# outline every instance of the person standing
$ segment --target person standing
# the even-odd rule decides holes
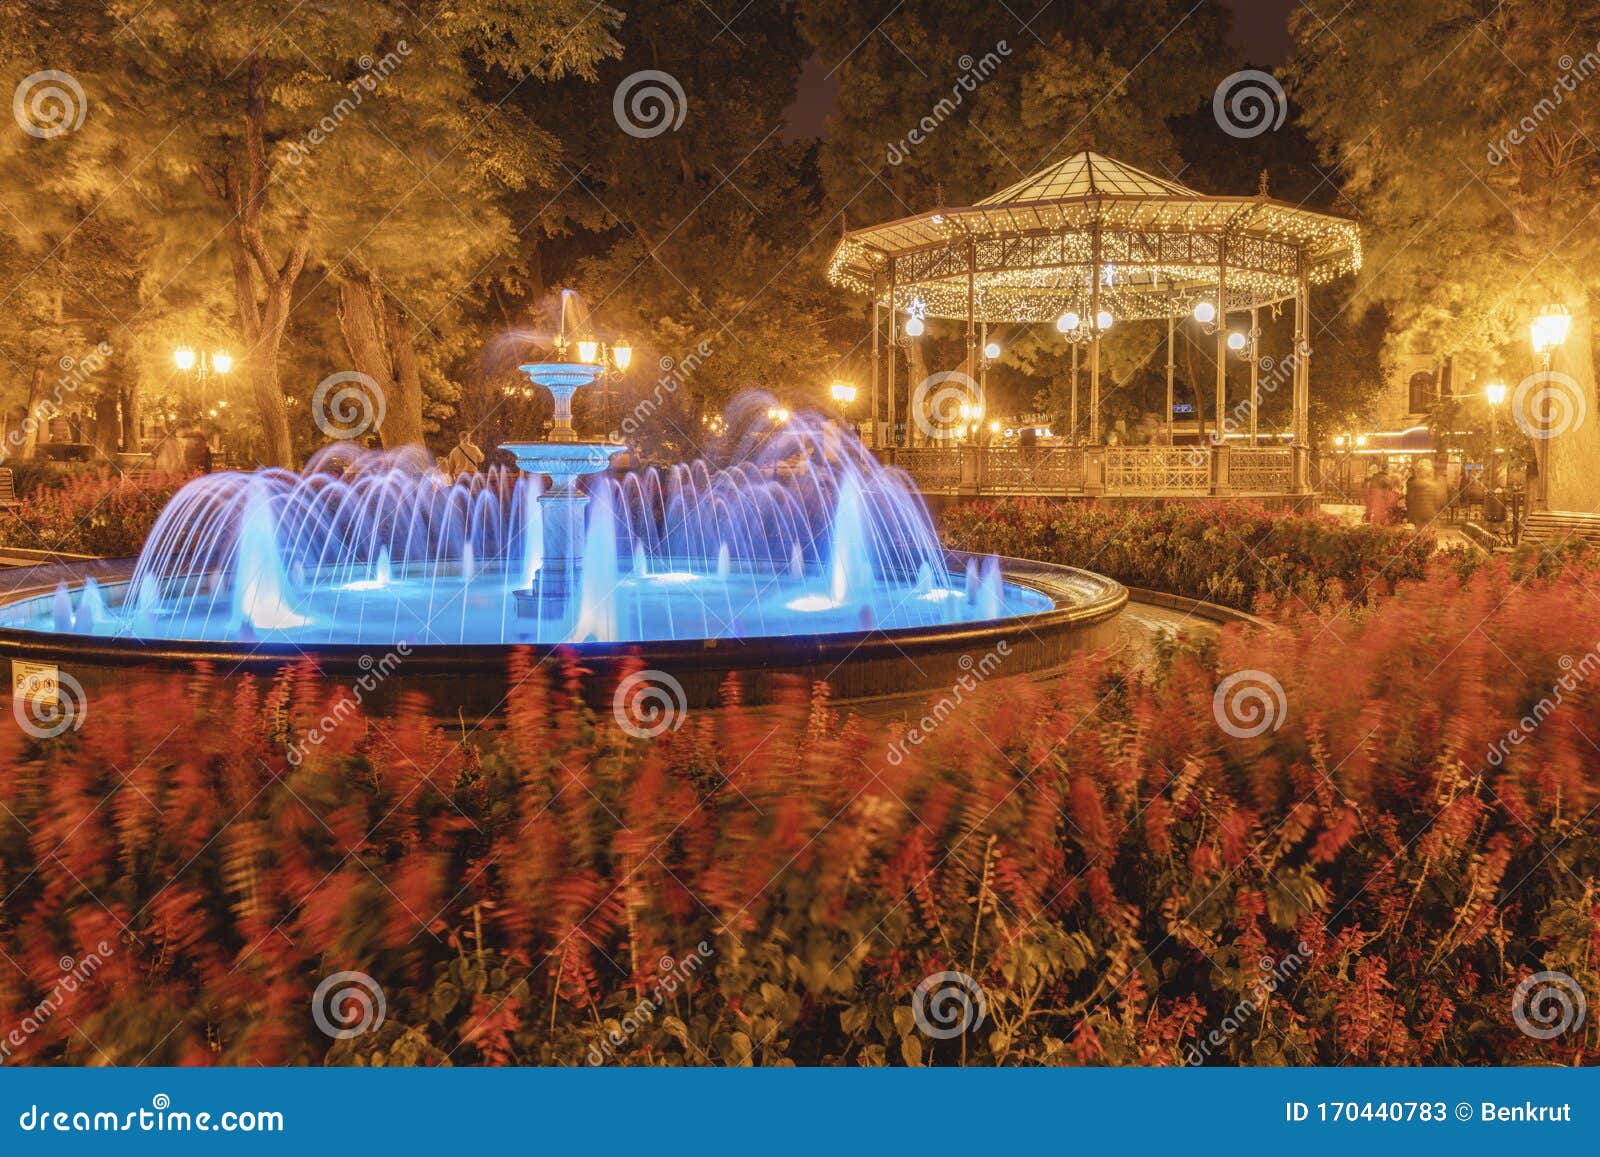
[[[445,473],[452,479],[464,473],[470,474],[478,472],[484,459],[484,452],[471,441],[470,432],[466,429],[459,431],[457,443],[445,460]]]

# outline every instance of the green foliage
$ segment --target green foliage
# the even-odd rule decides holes
[[[66,472],[58,485],[33,485],[23,496],[20,508],[8,514],[0,528],[0,540],[14,547],[121,558],[137,556],[155,522],[175,492],[193,476],[184,474],[154,475],[136,480],[130,475],[104,471],[92,472]]]
[[[1172,503],[1137,506],[1020,498],[957,504],[943,512],[940,528],[947,547],[1059,563],[1099,571],[1124,583],[1247,610],[1277,603],[1315,608],[1348,602],[1365,603],[1373,592],[1392,592],[1400,581],[1422,577],[1435,544],[1430,534],[1399,527],[1351,526],[1325,516],[1270,512],[1245,503]]]

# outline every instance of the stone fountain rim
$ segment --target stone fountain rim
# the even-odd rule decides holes
[[[690,668],[708,663],[756,671],[799,664],[852,664],[874,659],[913,659],[922,654],[992,647],[1003,641],[1020,642],[1105,623],[1120,613],[1130,598],[1125,585],[1091,571],[1032,560],[1000,558],[1003,580],[1051,598],[1050,609],[1016,616],[936,627],[916,627],[797,636],[582,643],[529,643],[409,644],[402,666],[407,674],[441,676],[503,674],[509,654],[518,649],[540,660],[573,654],[592,667],[610,667],[638,659],[651,666]],[[367,674],[376,659],[394,651],[399,641],[381,644],[297,644],[265,640],[250,644],[232,640],[150,640],[93,636],[0,627],[0,659],[94,666],[144,666],[178,670],[208,663],[235,672],[272,672],[308,660],[326,675]],[[103,585],[129,581],[136,559],[104,559],[89,563],[44,564],[11,571],[0,595],[0,608],[49,593],[63,580],[75,591],[90,577]],[[951,574],[960,574],[968,560],[988,557],[959,551],[945,552]],[[1082,596],[1086,587],[1095,594],[1086,602],[1063,606],[1063,599]]]

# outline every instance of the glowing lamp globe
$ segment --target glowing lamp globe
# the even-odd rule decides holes
[[[1098,312],[1096,319],[1097,328],[1102,331],[1110,329],[1114,321],[1112,314],[1103,310]]]
[[[1237,352],[1241,351],[1246,347],[1247,339],[1243,333],[1235,331],[1229,334],[1227,338],[1227,345],[1230,350]]]
[[[1056,324],[1058,331],[1065,333],[1078,329],[1080,323],[1080,317],[1074,312],[1068,311],[1061,314],[1058,318]]]
[[[1210,301],[1201,301],[1194,307],[1193,314],[1195,320],[1203,324],[1208,324],[1213,321],[1216,315],[1216,308]]]
[[[908,336],[915,337],[922,335],[926,326],[920,317],[912,316],[907,319],[904,328],[905,332]]]
[[[1571,321],[1570,315],[1566,307],[1559,305],[1546,306],[1530,325],[1532,345],[1535,352],[1543,354],[1563,345],[1567,338]]]

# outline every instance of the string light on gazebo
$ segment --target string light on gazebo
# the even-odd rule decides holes
[[[949,206],[848,232],[832,253],[827,276],[837,285],[868,294],[894,318],[909,313],[902,332],[915,336],[928,316],[966,322],[969,374],[981,371],[979,326],[1053,322],[1074,348],[1074,399],[1078,347],[1088,347],[1091,438],[1100,439],[1100,338],[1113,326],[1153,319],[1173,323],[1192,317],[1217,338],[1216,411],[1219,424],[1227,403],[1227,353],[1255,349],[1252,336],[1228,333],[1229,315],[1255,311],[1293,299],[1295,308],[1293,407],[1296,446],[1306,445],[1309,290],[1361,267],[1361,240],[1354,221],[1273,199],[1263,186],[1255,196],[1211,196],[1089,151],[1074,155],[967,207]],[[896,429],[895,357],[889,357],[889,430]],[[1172,435],[1172,360],[1169,355],[1168,437]],[[874,417],[881,355],[874,359]],[[1251,420],[1254,428],[1256,390],[1252,373]]]

